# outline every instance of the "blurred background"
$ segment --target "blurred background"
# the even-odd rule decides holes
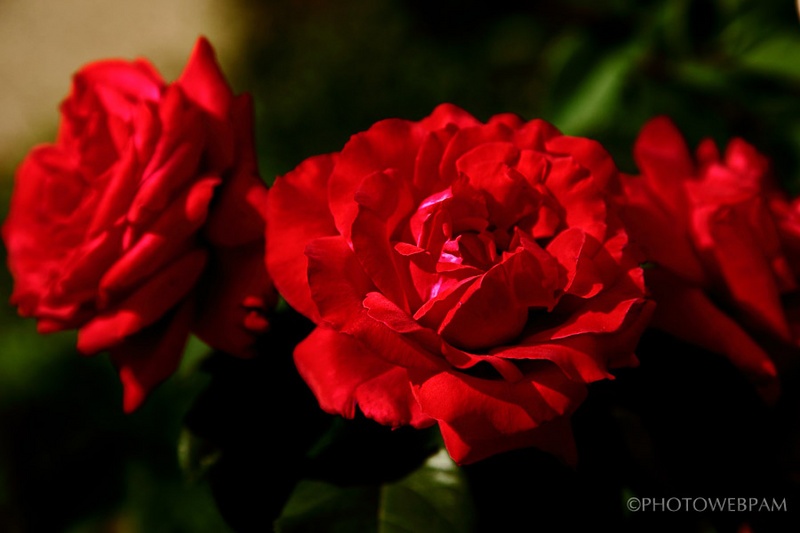
[[[260,169],[267,182],[314,154],[339,150],[351,135],[388,116],[419,120],[441,102],[456,103],[484,121],[500,111],[549,120],[566,134],[591,136],[605,145],[623,171],[635,172],[630,151],[639,128],[655,114],[670,114],[693,146],[706,135],[721,143],[740,135],[773,160],[776,177],[793,193],[800,193],[800,23],[792,0],[564,0],[560,1],[354,0],[347,2],[305,0],[0,0],[0,220],[7,212],[15,167],[34,144],[52,141],[59,121],[57,106],[69,90],[71,73],[96,59],[148,57],[169,81],[178,76],[198,35],[206,35],[215,47],[222,67],[236,91],[255,95]],[[207,353],[202,344],[192,342],[182,369],[154,393],[142,409],[129,417],[121,413],[121,388],[107,357],[80,358],[73,333],[37,336],[34,321],[20,319],[7,303],[13,282],[6,269],[0,270],[0,532],[184,532],[229,531],[208,482],[185,464],[193,458],[183,425],[185,415],[212,378],[197,366]],[[727,413],[722,434],[741,440],[710,472],[722,481],[755,475],[758,465],[737,453],[771,453],[772,447],[753,444],[764,412],[747,404],[741,419]],[[661,408],[661,436],[689,421],[703,425],[702,414],[733,407],[724,397],[701,391],[720,370],[709,366],[692,382],[703,400],[717,399],[700,407],[691,397]],[[624,418],[605,383],[596,389],[577,421],[616,414],[615,423]],[[591,422],[580,431],[594,481],[580,486],[585,493],[613,469],[586,443],[602,434]],[[743,531],[738,523],[693,517],[682,531]],[[681,489],[690,492],[703,462],[683,458],[671,466],[686,474]],[[629,469],[652,461],[646,440],[637,439],[618,455],[634,452]],[[659,404],[653,394],[674,395],[668,387],[644,391],[623,375],[620,389]],[[795,418],[777,422],[779,437],[798,446]],[[799,483],[800,466],[790,455],[781,483]],[[688,438],[668,441],[670,446],[700,447],[714,455],[713,446]],[[645,377],[671,371],[644,363]],[[680,347],[674,347],[678,364],[692,364]],[[619,496],[608,504],[621,514]],[[563,479],[557,468],[542,475]],[[269,412],[259,422],[269,424]]]

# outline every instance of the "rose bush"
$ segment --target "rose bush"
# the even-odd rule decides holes
[[[252,104],[248,95],[234,96],[218,66],[211,45],[201,37],[178,81],[168,85],[147,61],[108,60],[87,65],[75,74],[71,92],[61,107],[62,118],[56,142],[33,149],[18,168],[9,214],[2,231],[15,284],[11,300],[23,315],[37,318],[40,332],[78,328],[78,349],[88,355],[108,349],[124,384],[124,410],[135,410],[151,388],[175,371],[190,331],[214,347],[235,354],[247,355],[257,334],[266,328],[265,310],[275,296],[263,266],[263,210],[267,188],[258,177],[252,135]]]
[[[753,380],[766,399],[774,399],[778,390],[776,366],[768,353],[778,354],[779,346],[797,346],[799,324],[788,301],[797,290],[800,225],[796,213],[771,176],[767,159],[752,146],[739,138],[731,140],[723,155],[711,139],[701,141],[693,158],[677,126],[665,117],[656,117],[644,126],[635,144],[634,156],[641,175],[623,176],[622,214],[631,234],[655,265],[647,271],[647,281],[657,303],[654,325],[687,341],[726,356]]]
[[[609,369],[636,364],[633,349],[650,313],[650,303],[645,299],[639,257],[628,245],[627,233],[605,196],[618,186],[618,173],[608,154],[593,140],[562,136],[551,124],[538,120],[527,122],[507,114],[492,117],[485,125],[454,105],[441,105],[422,121],[385,120],[352,137],[340,153],[312,157],[275,182],[269,196],[267,214],[267,266],[276,286],[291,306],[314,321],[318,327],[294,350],[295,363],[324,410],[353,418],[357,405],[366,416],[386,425],[424,427],[438,423],[449,453],[458,463],[469,463],[506,450],[534,445],[573,462],[576,456],[568,417],[586,396],[586,383],[613,377]]]

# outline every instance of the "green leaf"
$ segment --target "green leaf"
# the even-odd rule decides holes
[[[190,335],[182,357],[180,365],[177,373],[182,376],[190,376],[194,374],[203,361],[207,359],[211,354],[210,348],[197,337],[194,335]]]
[[[409,532],[447,532],[458,533],[470,531],[473,520],[471,500],[463,475],[443,448],[438,453],[430,457],[422,467],[398,482],[385,485],[382,489],[382,504],[379,529],[380,533]]]
[[[60,332],[46,336],[37,333],[35,320],[24,320],[16,317],[10,318],[0,315],[0,390],[4,391],[0,399],[0,405],[24,398],[32,397],[41,392],[47,390],[60,380],[60,374],[55,369],[76,357],[74,347],[76,340],[75,332]]]
[[[378,531],[378,524],[374,518],[378,516],[379,496],[378,487],[374,486],[341,487],[322,481],[304,480],[298,484],[284,508],[283,513],[275,523],[275,531],[281,533],[320,532],[339,532],[358,531],[366,533]]]
[[[800,63],[794,59],[800,57],[800,35],[793,33],[780,33],[762,41],[742,55],[739,60],[741,67],[762,74],[796,81],[800,80]]]
[[[552,122],[563,132],[568,135],[584,135],[600,128],[607,123],[620,119],[622,92],[631,73],[639,61],[643,48],[639,43],[634,43],[610,53],[588,72],[556,113]]]
[[[431,456],[420,468],[396,482],[379,484],[342,487],[324,481],[304,480],[299,483],[275,524],[275,531],[281,533],[313,532],[318,533],[348,532],[352,531],[382,533],[464,533],[472,531],[474,519],[472,512],[472,503],[463,473],[452,461],[445,450],[441,449],[438,453]]]
[[[209,441],[196,435],[186,427],[182,427],[178,442],[178,463],[188,479],[192,481],[196,481],[205,477],[210,468],[218,462],[222,454],[221,450]]]

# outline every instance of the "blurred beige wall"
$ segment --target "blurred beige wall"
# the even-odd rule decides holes
[[[179,74],[198,35],[206,35],[215,47],[223,69],[234,84],[240,67],[237,60],[245,20],[237,2],[221,0],[0,0],[0,187],[7,188],[14,169],[33,144],[51,141],[59,121],[58,106],[69,90],[71,74],[87,62],[112,57],[131,59],[140,56],[149,58],[169,82]]]

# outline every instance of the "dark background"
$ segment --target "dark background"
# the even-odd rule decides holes
[[[236,68],[232,81],[237,91],[253,92],[257,110],[257,138],[262,176],[269,182],[311,155],[339,150],[351,135],[386,117],[421,119],[442,101],[457,104],[483,120],[500,111],[549,120],[566,134],[591,136],[604,144],[623,171],[635,172],[630,151],[639,128],[655,114],[671,115],[693,146],[706,135],[724,144],[733,136],[742,136],[773,160],[775,175],[793,194],[800,190],[800,22],[791,1],[701,0],[490,1],[356,0],[347,2],[238,0]],[[0,308],[0,532],[159,532],[266,531],[300,474],[352,488],[398,479],[435,449],[435,434],[384,431],[363,420],[349,425],[335,437],[346,445],[327,447],[309,465],[305,451],[338,423],[320,413],[290,365],[291,346],[309,327],[288,311],[276,319],[281,327],[265,340],[260,360],[244,363],[213,356],[198,342],[191,343],[184,366],[135,415],[122,415],[120,386],[107,357],[83,358],[75,354],[73,333],[38,337],[32,320],[21,320],[8,305]],[[785,376],[783,401],[773,408],[762,405],[746,381],[724,361],[657,334],[647,334],[640,349],[641,368],[620,372],[617,381],[596,384],[574,419],[581,464],[574,471],[533,450],[514,451],[462,469],[460,478],[469,495],[460,527],[486,531],[568,531],[601,526],[619,531],[796,531],[800,477],[796,376]],[[788,513],[630,513],[624,503],[630,497],[786,497]],[[335,523],[325,511],[305,526],[284,522],[287,531],[327,531]],[[7,212],[12,170],[0,178],[0,217]],[[0,274],[0,301],[7,301],[13,283],[5,269]],[[288,477],[280,473],[282,464],[295,468]],[[96,60],[108,56],[98,48]]]

